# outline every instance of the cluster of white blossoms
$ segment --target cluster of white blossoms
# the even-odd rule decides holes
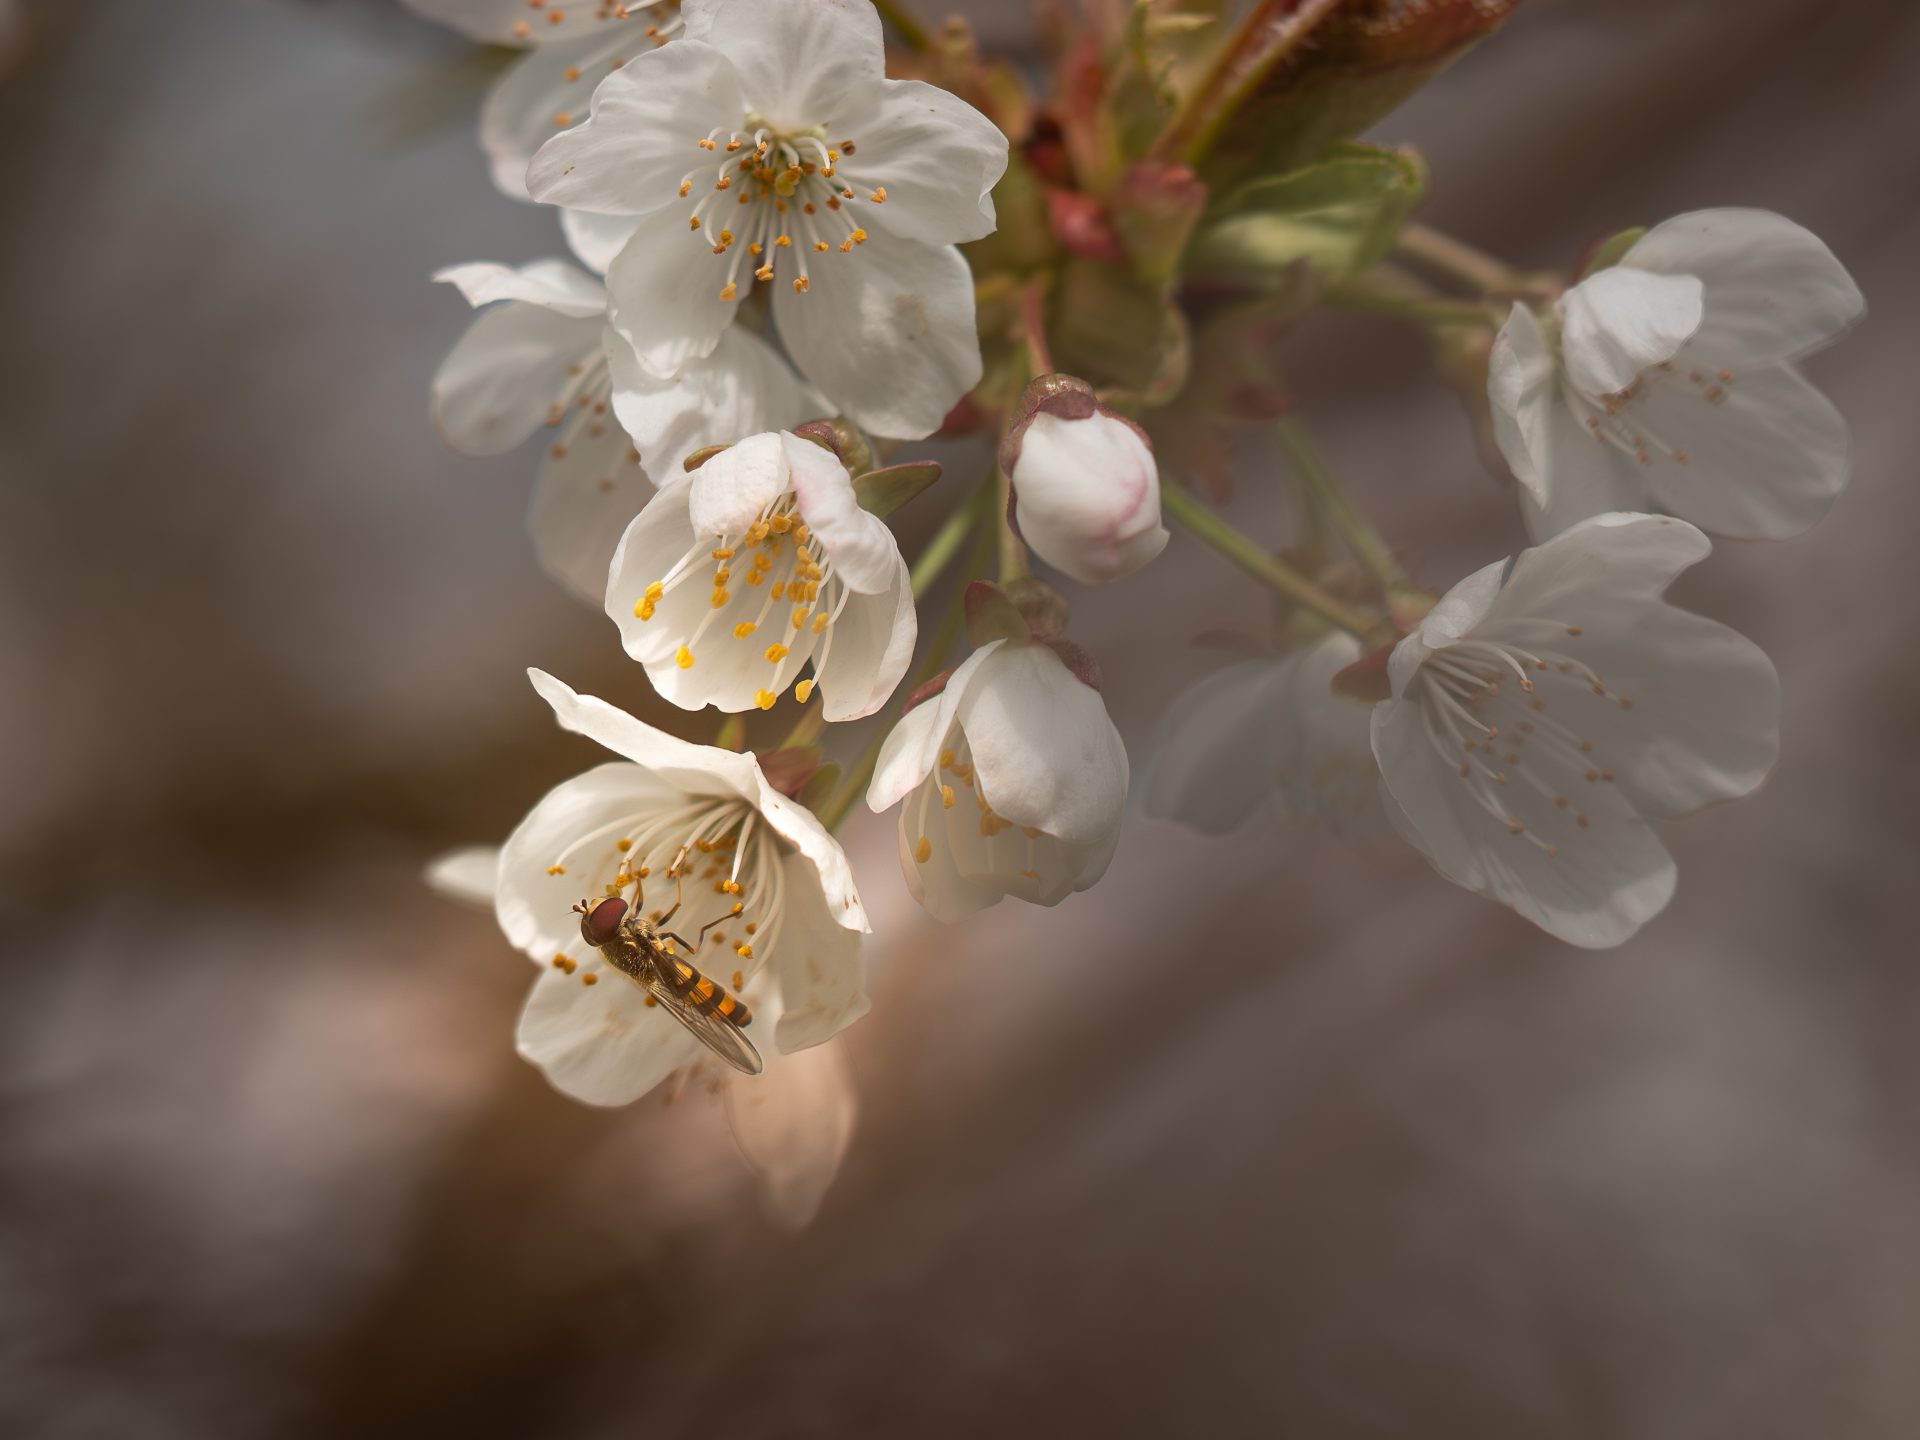
[[[575,260],[458,264],[437,275],[481,310],[432,384],[434,423],[463,454],[502,453],[547,430],[529,526],[543,566],[607,617],[667,712],[720,712],[707,744],[679,738],[532,671],[560,723],[619,757],[554,788],[500,847],[448,857],[432,873],[444,890],[492,904],[504,935],[540,967],[520,1028],[520,1051],[573,1097],[618,1106],[694,1072],[726,1092],[741,1143],[789,1218],[809,1215],[848,1140],[851,1079],[833,1038],[867,1009],[863,906],[835,832],[859,806],[894,812],[905,887],[933,918],[953,923],[1009,897],[1050,907],[1102,880],[1123,834],[1133,772],[1094,658],[1070,638],[1068,604],[1033,564],[1080,586],[1122,584],[1163,553],[1171,522],[1276,590],[1284,606],[1274,647],[1221,669],[1171,704],[1134,797],[1140,810],[1214,834],[1310,819],[1349,839],[1399,834],[1447,877],[1580,947],[1619,945],[1667,905],[1676,869],[1653,824],[1754,790],[1777,757],[1778,679],[1765,654],[1731,629],[1667,603],[1668,584],[1710,552],[1707,534],[1778,539],[1813,525],[1847,481],[1847,430],[1796,364],[1858,320],[1863,304],[1843,268],[1812,234],[1766,211],[1704,210],[1607,243],[1564,285],[1422,240],[1399,210],[1397,248],[1368,250],[1339,285],[1299,283],[1329,262],[1326,221],[1298,255],[1269,188],[1208,164],[1209,107],[1276,100],[1219,83],[1260,35],[1231,29],[1200,63],[1120,45],[1051,110],[953,31],[908,64],[944,83],[888,76],[880,16],[867,0],[710,0],[576,8],[555,0],[410,0],[476,38],[526,49],[485,102],[482,144],[506,193],[556,207]],[[1283,421],[1314,543],[1282,554],[1237,533],[1187,483],[1219,465],[1218,426],[1287,412],[1286,393],[1243,363],[1272,344],[1275,293],[1303,306],[1354,297],[1415,323],[1479,329],[1484,393],[1534,547],[1424,593]],[[939,479],[940,466],[900,452],[939,429],[974,447],[989,473],[947,504],[910,566],[892,517]],[[1146,73],[1181,97],[1158,140],[1106,124]],[[1246,264],[1271,268],[1258,305],[1221,308]],[[1420,289],[1421,266],[1469,298]]]

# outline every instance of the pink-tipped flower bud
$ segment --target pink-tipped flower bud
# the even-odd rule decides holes
[[[1140,427],[1100,405],[1090,385],[1070,376],[1049,375],[1030,383],[1016,412],[1019,416],[1002,447],[1001,462],[1012,483],[1010,514],[1022,538],[1041,560],[1086,585],[1109,582],[1133,573],[1161,552],[1170,537],[1161,522],[1159,477],[1151,444]]]

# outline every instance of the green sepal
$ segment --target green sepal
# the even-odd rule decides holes
[[[1618,265],[1632,247],[1647,234],[1647,227],[1641,226],[1620,231],[1597,244],[1590,253],[1577,278],[1582,279],[1595,273]]]
[[[828,800],[837,788],[843,769],[837,762],[828,762],[818,767],[793,798],[808,809],[817,812]]]
[[[1023,644],[1032,638],[1029,626],[1012,599],[990,581],[976,580],[968,585],[964,597],[966,629],[970,646],[975,650],[1000,639]]]
[[[853,481],[856,498],[863,509],[884,519],[938,481],[942,473],[941,465],[931,460],[899,464],[860,475]]]

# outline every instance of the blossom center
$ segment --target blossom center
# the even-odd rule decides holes
[[[1634,700],[1611,689],[1591,665],[1570,653],[1584,632],[1580,626],[1533,619],[1520,628],[1543,631],[1540,642],[1467,638],[1434,653],[1423,663],[1414,683],[1428,741],[1473,801],[1512,834],[1556,858],[1562,843],[1578,838],[1594,825],[1594,809],[1619,809],[1612,801],[1586,806],[1576,800],[1583,787],[1608,787],[1615,781],[1580,722],[1595,719],[1592,704],[1630,713]]]
[[[862,192],[842,175],[842,160],[857,153],[856,141],[849,139],[829,144],[821,127],[782,133],[749,114],[742,129],[730,131],[717,127],[694,144],[717,159],[690,170],[678,183],[679,198],[697,197],[689,214],[688,225],[725,265],[719,297],[728,302],[740,297],[742,279],[772,282],[778,266],[792,271],[790,283],[796,295],[810,290],[810,267],[832,253],[850,255],[870,237],[854,214],[858,205],[886,203],[885,186]]]
[[[934,769],[909,800],[903,815],[917,864],[930,862],[936,847],[935,833],[940,832],[963,873],[988,873],[1040,880],[1041,846],[1058,843],[1037,827],[1019,826],[996,813],[979,784],[969,744],[962,729],[952,725]]]
[[[1564,387],[1569,407],[1594,439],[1624,453],[1643,466],[1651,467],[1659,456],[1685,467],[1692,460],[1688,451],[1659,436],[1647,425],[1643,400],[1655,387],[1686,386],[1697,400],[1710,408],[1725,404],[1735,380],[1734,372],[1724,368],[1710,370],[1693,365],[1683,370],[1670,362],[1661,362],[1640,373],[1626,389],[1607,395],[1590,398],[1569,381]]]
[[[751,804],[739,798],[688,797],[681,803],[638,815],[625,815],[578,836],[547,869],[548,882],[592,898],[622,896],[650,921],[686,939],[692,949],[685,952],[672,940],[665,942],[670,953],[686,953],[691,963],[737,993],[746,987],[778,933],[784,895],[784,873],[779,843]],[[588,985],[596,984],[604,962],[595,951],[582,960],[565,953],[554,955],[552,965]]]
[[[812,661],[814,675],[795,684],[795,696],[805,704],[830,655],[835,625],[852,593],[835,572],[833,563],[798,513],[792,490],[771,501],[743,531],[714,539],[700,536],[661,579],[648,584],[633,610],[639,621],[651,621],[668,595],[703,576],[711,581],[708,608],[674,655],[680,669],[692,668],[710,636],[732,654],[722,658],[762,669],[766,677],[755,693],[755,705],[770,710],[790,679]]]
[[[537,31],[570,38],[622,22],[631,23],[656,45],[664,44],[683,27],[677,10],[665,3],[638,3],[630,5],[614,0],[585,0],[579,4],[569,4],[562,0],[525,0],[529,18],[514,23],[511,30],[516,40],[532,43]]]

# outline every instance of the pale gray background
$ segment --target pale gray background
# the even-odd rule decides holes
[[[1813,368],[1856,424],[1856,483],[1819,531],[1786,546],[1725,546],[1680,593],[1763,643],[1787,685],[1782,766],[1759,796],[1673,828],[1683,887],[1670,912],[1618,953],[1579,954],[1434,878],[1415,855],[1293,832],[1220,843],[1136,825],[1103,888],[1049,913],[1010,906],[954,932],[921,921],[897,882],[889,821],[848,832],[886,960],[873,1015],[851,1034],[866,1111],[841,1181],[801,1238],[765,1226],[706,1097],[606,1114],[563,1101],[509,1048],[527,972],[486,921],[425,896],[415,873],[443,845],[497,836],[590,750],[558,735],[519,674],[529,662],[632,705],[644,696],[608,625],[537,575],[520,529],[532,452],[480,465],[444,454],[424,418],[427,377],[466,319],[433,267],[555,251],[550,215],[493,194],[470,135],[476,91],[455,39],[376,0],[64,0],[0,87],[0,825],[0,1431],[30,1436],[1262,1434],[1360,1440],[1899,1440],[1920,1432],[1915,929],[1920,683],[1913,653],[1920,22],[1897,4],[1539,0],[1379,132],[1425,150],[1437,181],[1427,218],[1526,264],[1564,265],[1594,236],[1701,204],[1773,206],[1826,236],[1870,297],[1867,324]],[[1307,414],[1421,579],[1438,589],[1514,544],[1518,526],[1411,338],[1377,321],[1327,319],[1293,336]],[[1077,634],[1109,659],[1110,701],[1138,756],[1170,688],[1213,664],[1187,637],[1264,610],[1252,586],[1180,541],[1124,593],[1078,594]],[[1283,496],[1253,471],[1235,517],[1277,541]],[[1020,44],[1029,7],[970,5],[995,43]]]

